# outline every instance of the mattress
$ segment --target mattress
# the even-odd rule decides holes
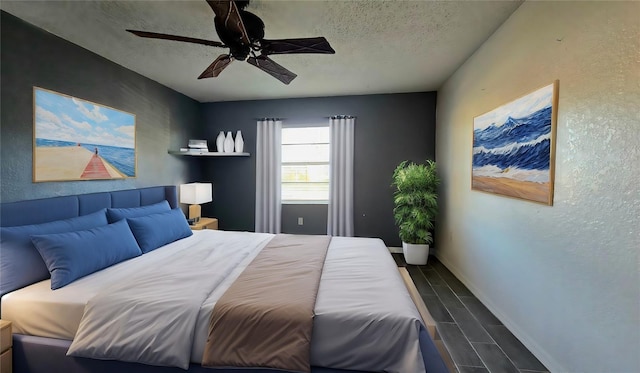
[[[341,367],[347,365],[352,369],[368,370],[365,362],[376,360],[374,345],[384,344],[385,336],[397,333],[393,323],[400,317],[406,317],[412,320],[420,320],[419,314],[405,289],[394,262],[382,241],[378,239],[333,237],[329,247],[316,302],[313,335],[311,346],[311,363],[318,366]],[[5,295],[2,299],[2,317],[12,321],[15,333],[71,340],[75,336],[81,321],[86,303],[101,290],[121,282],[145,269],[168,265],[166,260],[179,251],[188,251],[190,247],[205,242],[215,248],[218,253],[233,253],[246,249],[246,239],[250,237],[255,246],[208,296],[202,304],[196,321],[191,358],[192,363],[200,363],[207,334],[210,314],[217,300],[273,236],[269,234],[204,230],[194,232],[193,236],[175,242],[139,257],[118,264],[78,280],[69,285],[54,291],[50,290],[50,281],[46,280]],[[416,340],[403,342],[402,351],[390,348],[385,352],[391,355],[404,355],[402,366],[423,366],[417,337],[407,335],[406,338]],[[379,286],[390,287],[397,291],[385,291],[385,297],[380,297]],[[392,320],[385,328],[385,320]],[[351,341],[357,341],[356,347]]]
[[[1,312],[3,319],[11,320],[13,333],[60,339],[73,340],[81,321],[86,303],[102,289],[130,277],[149,266],[164,265],[167,257],[176,251],[186,250],[205,236],[208,243],[216,246],[222,251],[237,250],[238,238],[244,233],[207,230],[194,231],[192,236],[172,243],[138,257],[117,264],[77,280],[66,286],[56,290],[51,290],[50,278],[4,295],[1,300]],[[196,343],[192,357],[192,362],[200,363],[208,329],[208,320],[216,300],[232,283],[267,243],[273,235],[257,233],[262,239],[262,243],[243,260],[207,299],[199,313],[196,334],[201,343]]]

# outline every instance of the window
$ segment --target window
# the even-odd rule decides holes
[[[294,203],[327,204],[329,197],[329,175],[330,135],[328,126],[320,127],[296,127],[282,128],[282,171],[281,176],[282,180],[281,193],[282,203]]]

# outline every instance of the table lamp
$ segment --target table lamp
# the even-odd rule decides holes
[[[212,201],[212,183],[190,183],[180,185],[180,203],[189,204],[189,219],[194,219],[195,223],[199,221],[201,216],[201,208],[200,204],[210,202]]]

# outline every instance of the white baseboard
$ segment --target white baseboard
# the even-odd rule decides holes
[[[478,289],[468,278],[463,275],[461,271],[448,260],[445,255],[439,253],[435,257],[460,280],[490,312],[494,314],[512,333],[536,358],[541,361],[550,372],[563,372],[568,370],[562,368],[561,364],[554,358],[534,340],[526,333],[491,301],[491,298]]]

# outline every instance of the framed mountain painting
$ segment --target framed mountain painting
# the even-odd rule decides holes
[[[553,205],[555,145],[555,138],[557,115],[559,81],[555,82],[479,116],[474,118],[472,162],[472,189],[551,205]]]
[[[33,151],[33,182],[84,180],[124,179],[136,176],[135,115],[122,111],[45,89],[34,87],[34,128]]]

